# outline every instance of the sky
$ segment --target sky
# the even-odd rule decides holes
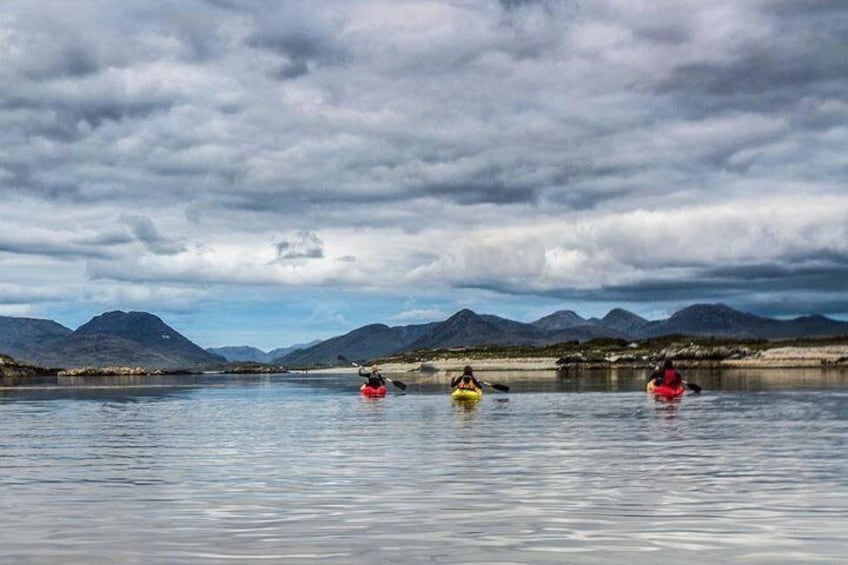
[[[99,313],[114,310],[150,311],[201,346],[252,345],[266,350],[338,335],[370,322],[397,325],[443,320],[463,307],[527,322],[564,308],[589,318],[619,306],[654,320],[694,303],[723,303],[756,314],[780,317],[819,313],[846,320],[848,299],[848,4],[840,0],[580,0],[310,0],[306,1],[0,0],[0,315],[49,318],[74,329]]]

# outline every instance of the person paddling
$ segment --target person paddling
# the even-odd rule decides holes
[[[667,359],[661,367],[657,366],[655,370],[648,378],[648,392],[657,391],[659,388],[661,393],[679,395],[683,394],[684,386],[698,395],[702,390],[701,386],[690,381],[684,380],[681,374],[674,366],[671,360]]]
[[[482,389],[482,383],[475,378],[473,374],[473,368],[469,365],[465,365],[462,375],[455,377],[451,382],[451,388],[467,389],[478,390]]]
[[[657,386],[665,386],[674,389],[682,387],[683,383],[683,378],[679,371],[675,368],[671,359],[666,359],[662,367],[657,369],[650,377],[654,379]]]
[[[367,378],[366,385],[371,388],[376,389],[386,385],[386,380],[379,371],[379,367],[377,365],[373,365],[370,371],[361,366],[358,368],[358,374],[363,377]]]

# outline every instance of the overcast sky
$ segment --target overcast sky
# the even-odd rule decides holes
[[[443,319],[463,307],[527,322],[561,308],[599,317],[617,305],[654,320],[695,302],[721,302],[758,314],[781,316],[815,313],[846,319],[848,301],[848,3],[838,0],[499,1],[479,0],[310,0],[306,1],[2,0],[0,6],[0,314],[49,318],[74,328],[101,312],[118,309],[151,311],[202,346],[250,344],[266,349],[341,334],[366,323],[406,324]]]

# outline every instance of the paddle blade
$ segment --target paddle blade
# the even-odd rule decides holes
[[[405,390],[407,388],[406,384],[400,381],[396,380],[391,380],[391,383],[396,387],[401,390]]]
[[[691,382],[687,382],[687,387],[692,391],[697,394],[701,392],[703,388],[696,384]]]
[[[490,385],[490,386],[496,390],[504,392],[509,392],[510,388],[509,386],[501,384],[494,383]]]

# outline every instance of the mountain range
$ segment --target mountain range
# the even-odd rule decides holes
[[[298,344],[287,347],[276,348],[270,351],[266,352],[258,348],[246,345],[242,346],[226,346],[222,347],[206,348],[207,352],[224,357],[228,362],[247,362],[273,364],[278,364],[282,358],[296,350],[309,348],[314,346],[321,342],[321,340],[314,340],[308,343]]]
[[[709,336],[748,339],[776,339],[848,335],[848,323],[817,315],[785,320],[763,317],[739,311],[722,304],[696,304],[680,310],[665,320],[651,321],[620,308],[613,309],[603,318],[584,318],[569,310],[558,311],[527,324],[491,315],[481,315],[467,309],[458,312],[443,322],[391,327],[379,324],[365,326],[343,335],[326,340],[316,346],[295,351],[279,360],[289,366],[330,365],[340,353],[351,359],[364,360],[418,350],[451,348],[480,345],[525,345],[538,346],[571,341],[582,342],[601,337],[640,340],[668,335]]]
[[[683,309],[664,320],[648,320],[620,308],[613,309],[603,318],[584,318],[569,310],[558,311],[529,323],[462,310],[442,322],[397,326],[370,324],[327,340],[277,349],[267,352],[248,346],[202,349],[152,314],[141,312],[108,312],[97,316],[74,331],[51,320],[0,316],[0,353],[40,366],[69,368],[85,366],[138,366],[167,369],[212,368],[233,361],[250,361],[300,367],[335,364],[340,353],[353,360],[365,360],[411,351],[485,345],[520,345],[537,346],[574,341],[582,342],[601,337],[640,340],[667,335],[710,336],[747,339],[775,339],[832,336],[848,336],[848,323],[816,315],[785,320],[763,317],[739,311],[722,304],[696,304]]]

